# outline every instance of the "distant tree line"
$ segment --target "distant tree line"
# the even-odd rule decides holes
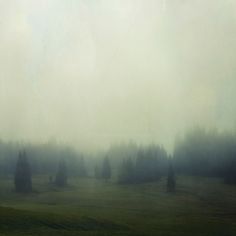
[[[85,177],[88,175],[88,166],[86,165],[84,155],[70,147],[53,143],[42,144],[40,145],[22,144],[7,142],[0,141],[0,176],[12,176],[15,172],[15,168],[17,161],[17,153],[21,150],[23,145],[27,153],[29,160],[31,168],[31,172],[35,174],[41,174],[39,175],[48,174],[55,175],[58,170],[58,164],[62,159],[66,160],[67,168],[70,176]]]
[[[184,137],[177,139],[174,152],[174,165],[177,173],[181,174],[192,175],[205,176],[220,177],[224,179],[225,183],[236,184],[236,135],[233,133],[221,133],[216,130],[208,130],[201,128],[195,128],[186,133]]]
[[[14,176],[15,191],[19,193],[29,193],[33,191],[32,184],[32,178],[31,167],[25,150],[19,152],[18,159],[16,165]],[[59,163],[57,172],[55,177],[55,181],[54,182],[51,175],[50,178],[49,184],[52,184],[58,187],[63,187],[67,186],[67,175],[68,177],[66,163],[64,159],[62,159]]]
[[[31,175],[46,174],[49,176],[49,183],[56,186],[61,187],[68,186],[68,177],[86,177],[90,176],[87,166],[89,160],[90,167],[94,169],[94,178],[108,180],[112,178],[123,184],[136,184],[157,181],[162,177],[166,177],[167,189],[168,192],[174,192],[176,183],[175,174],[221,177],[228,184],[236,184],[236,135],[233,133],[223,133],[216,130],[208,130],[201,128],[196,128],[189,131],[182,137],[177,139],[174,150],[173,157],[168,157],[166,150],[160,145],[139,146],[134,143],[112,146],[108,151],[101,153],[93,158],[86,157],[86,164],[83,154],[71,148],[63,146],[49,144],[41,145],[25,145],[25,149],[19,152],[21,145],[14,143],[5,143],[0,141],[0,172],[1,176],[14,176],[15,188],[17,192],[23,192],[27,193],[32,191],[32,184]],[[19,153],[17,157],[16,153]]]
[[[152,145],[145,148],[141,147],[140,148],[137,153],[136,156],[132,157],[124,158],[118,172],[118,181],[121,183],[142,183],[155,181],[159,180],[162,176],[166,174],[168,160],[166,151],[161,147],[157,145]]]

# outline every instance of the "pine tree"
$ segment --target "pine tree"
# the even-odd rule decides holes
[[[23,152],[19,152],[19,155],[18,160],[16,166],[14,182],[15,182],[15,188],[16,192],[25,193],[27,193],[32,192],[32,188],[31,173],[30,165],[29,164],[26,153],[24,150]]]
[[[65,187],[67,184],[67,171],[66,164],[64,159],[62,159],[59,164],[58,169],[58,170],[55,180],[55,185],[59,187]]]
[[[106,157],[103,162],[102,170],[101,173],[101,177],[105,179],[106,179],[106,180],[111,178],[111,171],[110,162],[108,157]]]
[[[167,185],[167,192],[175,192],[175,189],[176,183],[174,170],[171,162],[170,161],[168,170]]]

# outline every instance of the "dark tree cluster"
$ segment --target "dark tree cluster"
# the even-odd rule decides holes
[[[26,151],[22,151],[24,152],[19,152],[19,154],[15,170],[14,180],[16,193],[17,192],[22,193],[28,193],[32,192],[32,182],[31,178],[32,178],[31,172],[31,168],[27,157]],[[55,182],[53,182],[53,178],[51,175],[49,180],[50,184],[54,184],[59,187],[65,187],[67,184],[67,169],[66,164],[64,159],[62,159],[59,163],[58,170],[55,178]]]
[[[174,155],[174,162],[177,172],[182,174],[191,175],[221,177],[225,179],[225,183],[236,183],[236,135],[231,133],[220,133],[215,130],[207,130],[200,128],[195,128],[187,133],[184,138],[176,140]]]
[[[58,164],[62,159],[66,160],[67,168],[71,176],[83,177],[87,177],[88,171],[86,164],[84,160],[84,156],[80,152],[76,151],[72,148],[54,143],[48,143],[46,144],[37,145],[25,144],[24,146],[30,159],[30,164],[32,173],[41,175],[48,174],[54,176],[57,172],[58,168]],[[4,177],[7,176],[12,176],[15,172],[15,164],[17,160],[16,154],[21,148],[22,144],[8,142],[4,142],[0,140],[0,176]]]
[[[123,160],[121,165],[119,169],[119,174],[118,178],[120,183],[142,183],[156,181],[160,179],[165,174],[167,163],[167,156],[166,151],[162,148],[158,146],[151,146],[147,148],[140,148],[135,158],[126,158]]]
[[[15,168],[14,169],[13,158],[13,153],[10,159],[5,163],[11,163],[13,166],[14,172],[14,178],[15,188],[16,192],[23,193],[27,193],[32,192],[32,182],[31,177],[32,173],[38,174],[37,169],[35,165],[45,165],[46,173],[49,174],[49,184],[54,185],[58,187],[63,187],[67,186],[67,182],[68,176],[87,177],[87,170],[85,165],[84,158],[79,156],[75,158],[74,153],[72,157],[68,154],[70,153],[68,150],[60,155],[61,159],[56,158],[54,161],[53,158],[48,156],[47,162],[42,161],[42,164],[39,159],[35,162],[37,160],[30,156],[30,164],[25,150],[20,152],[17,159]],[[52,162],[55,165],[52,171],[49,171],[48,167],[51,165]],[[33,153],[30,150],[29,153]],[[31,165],[33,161],[34,165]],[[69,162],[69,168],[67,167]],[[49,165],[47,167],[46,163]],[[10,174],[11,172],[7,173]]]

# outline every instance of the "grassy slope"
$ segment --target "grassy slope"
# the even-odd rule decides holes
[[[9,207],[15,209],[4,208],[0,208],[0,235],[49,235],[53,233],[60,235],[80,235],[184,235],[236,235],[236,187],[223,185],[219,179],[212,179],[192,177],[178,177],[178,186],[177,193],[173,195],[165,192],[165,180],[156,183],[128,186],[122,186],[109,182],[105,182],[91,179],[71,180],[71,186],[64,190],[60,190],[46,185],[47,179],[43,177],[33,179],[35,188],[38,192],[30,195],[18,195],[12,191],[12,180],[7,180],[1,181],[0,199],[2,207]]]

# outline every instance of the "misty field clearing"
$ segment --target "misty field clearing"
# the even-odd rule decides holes
[[[222,235],[236,235],[236,187],[224,185],[221,179],[215,178],[191,177],[177,176],[178,186],[176,194],[166,193],[166,182],[164,178],[160,181],[156,183],[129,185],[120,185],[111,181],[96,180],[91,178],[81,179],[71,179],[69,186],[62,190],[54,187],[47,184],[47,176],[33,178],[34,188],[34,193],[27,195],[18,194],[13,191],[12,179],[1,180],[0,199],[1,203],[0,216],[0,235],[116,235]]]

